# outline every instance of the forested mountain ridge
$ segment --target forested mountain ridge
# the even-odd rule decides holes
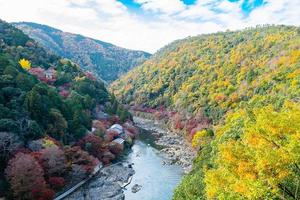
[[[130,114],[117,102],[112,94],[108,92],[104,83],[97,80],[92,74],[83,72],[78,65],[68,60],[49,53],[21,31],[8,23],[0,20],[0,196],[5,196],[11,199],[34,200],[32,199],[49,200],[53,199],[55,191],[60,191],[65,185],[80,181],[93,171],[95,166],[101,162],[108,164],[119,152],[109,146],[116,135],[105,130],[114,123],[121,123],[130,118]],[[106,121],[97,120],[99,113],[105,114]],[[91,135],[92,125],[94,129]]]
[[[111,44],[76,34],[68,33],[62,31],[45,25],[27,22],[21,22],[19,23],[13,23],[13,25],[22,30],[48,50],[58,55],[72,60],[80,65],[85,71],[89,71],[109,83],[117,79],[120,75],[125,73],[134,67],[142,63],[151,56],[150,54],[142,51],[134,51],[115,46]]]
[[[300,27],[286,26],[260,26],[239,31],[201,35],[174,42],[162,49],[149,60],[120,78],[111,85],[111,89],[121,101],[134,106],[149,108],[165,108],[170,111],[165,114],[175,128],[185,132],[195,148],[199,150],[192,172],[185,177],[174,193],[174,200],[227,199],[298,199],[300,195],[298,191],[300,175],[300,154],[299,150],[300,126],[299,118],[300,114]]]
[[[168,45],[153,55],[153,57],[140,66],[131,71],[112,84],[111,88],[115,93],[124,103],[131,104],[142,105],[153,108],[162,106],[179,111],[184,111],[195,114],[204,110],[205,114],[217,120],[229,109],[237,107],[240,102],[248,101],[252,98],[264,93],[274,93],[273,87],[277,81],[285,81],[287,78],[279,77],[280,73],[287,73],[298,67],[294,62],[297,62],[299,45],[299,27],[275,26],[268,26],[233,32],[228,32],[197,36],[177,41]],[[290,97],[295,97],[298,95],[289,92],[285,89],[279,87],[278,91]]]

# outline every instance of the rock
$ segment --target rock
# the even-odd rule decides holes
[[[124,166],[121,164],[116,164],[103,168],[100,173],[89,182],[78,190],[63,200],[124,200],[125,198],[121,185],[126,182],[127,182],[129,178],[134,174],[134,170],[128,166]]]
[[[168,161],[165,162],[168,164],[173,164],[180,165],[183,169],[185,173],[188,173],[192,168],[192,163],[195,157],[196,157],[196,153],[182,135],[174,133],[163,128],[164,126],[162,122],[156,121],[151,120],[138,117],[134,117],[134,121],[138,127],[140,127],[151,132],[154,136],[158,138],[156,142],[156,144],[165,148],[161,150],[162,154],[163,152]]]
[[[142,186],[137,184],[135,184],[131,189],[132,193],[135,193],[141,190]]]

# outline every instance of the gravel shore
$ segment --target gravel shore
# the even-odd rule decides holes
[[[161,123],[157,121],[152,120],[139,117],[134,117],[134,121],[136,126],[149,131],[157,137],[156,145],[157,144],[165,147],[160,151],[166,156],[166,158],[170,161],[165,164],[175,164],[180,165],[183,169],[185,173],[189,173],[192,168],[192,163],[196,155],[196,153],[188,143],[181,135],[177,134],[165,129]]]
[[[129,166],[120,163],[120,164],[113,165],[103,168],[100,173],[86,184],[75,192],[63,200],[97,200],[95,199],[104,200],[124,200],[125,196],[123,190],[122,185],[127,182],[130,177],[135,173],[133,169]]]

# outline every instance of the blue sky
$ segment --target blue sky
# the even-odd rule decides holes
[[[127,48],[132,49],[142,50],[153,53],[165,45],[175,40],[205,33],[211,33],[219,31],[232,30],[237,30],[263,24],[271,24],[300,25],[300,0],[28,0],[24,1],[16,0],[0,0],[0,18],[9,22],[26,21],[35,22],[52,26],[68,32],[77,33]]]

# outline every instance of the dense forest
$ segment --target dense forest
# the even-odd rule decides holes
[[[0,21],[0,167],[0,197],[4,194],[11,199],[37,199],[41,200],[52,199],[55,191],[59,191],[67,183],[80,180],[93,170],[99,162],[108,163],[118,154],[116,149],[111,148],[114,132],[108,133],[106,129],[114,123],[121,123],[131,118],[130,114],[126,111],[106,89],[103,82],[99,82],[91,73],[84,73],[77,64],[70,61],[48,53],[33,40],[18,29],[3,21]],[[108,114],[107,121],[95,121],[99,112]],[[92,126],[97,130],[91,134]]]
[[[150,54],[142,51],[136,51],[123,48],[101,41],[82,36],[82,35],[68,33],[45,25],[27,22],[23,22],[19,23],[12,23],[18,28],[22,30],[46,49],[62,57],[70,59],[78,64],[86,71],[90,71],[97,77],[109,83],[117,79],[121,75],[140,64],[150,57]]]
[[[186,138],[190,140],[195,149],[199,150],[192,172],[186,176],[176,190],[174,196],[174,200],[221,199],[299,199],[300,173],[300,117],[300,27],[286,26],[260,26],[239,31],[231,31],[202,35],[173,42],[156,53],[152,58],[122,77],[111,85],[111,89],[117,97],[125,103],[140,109],[157,109],[159,114],[167,116],[172,126],[186,134]]]

